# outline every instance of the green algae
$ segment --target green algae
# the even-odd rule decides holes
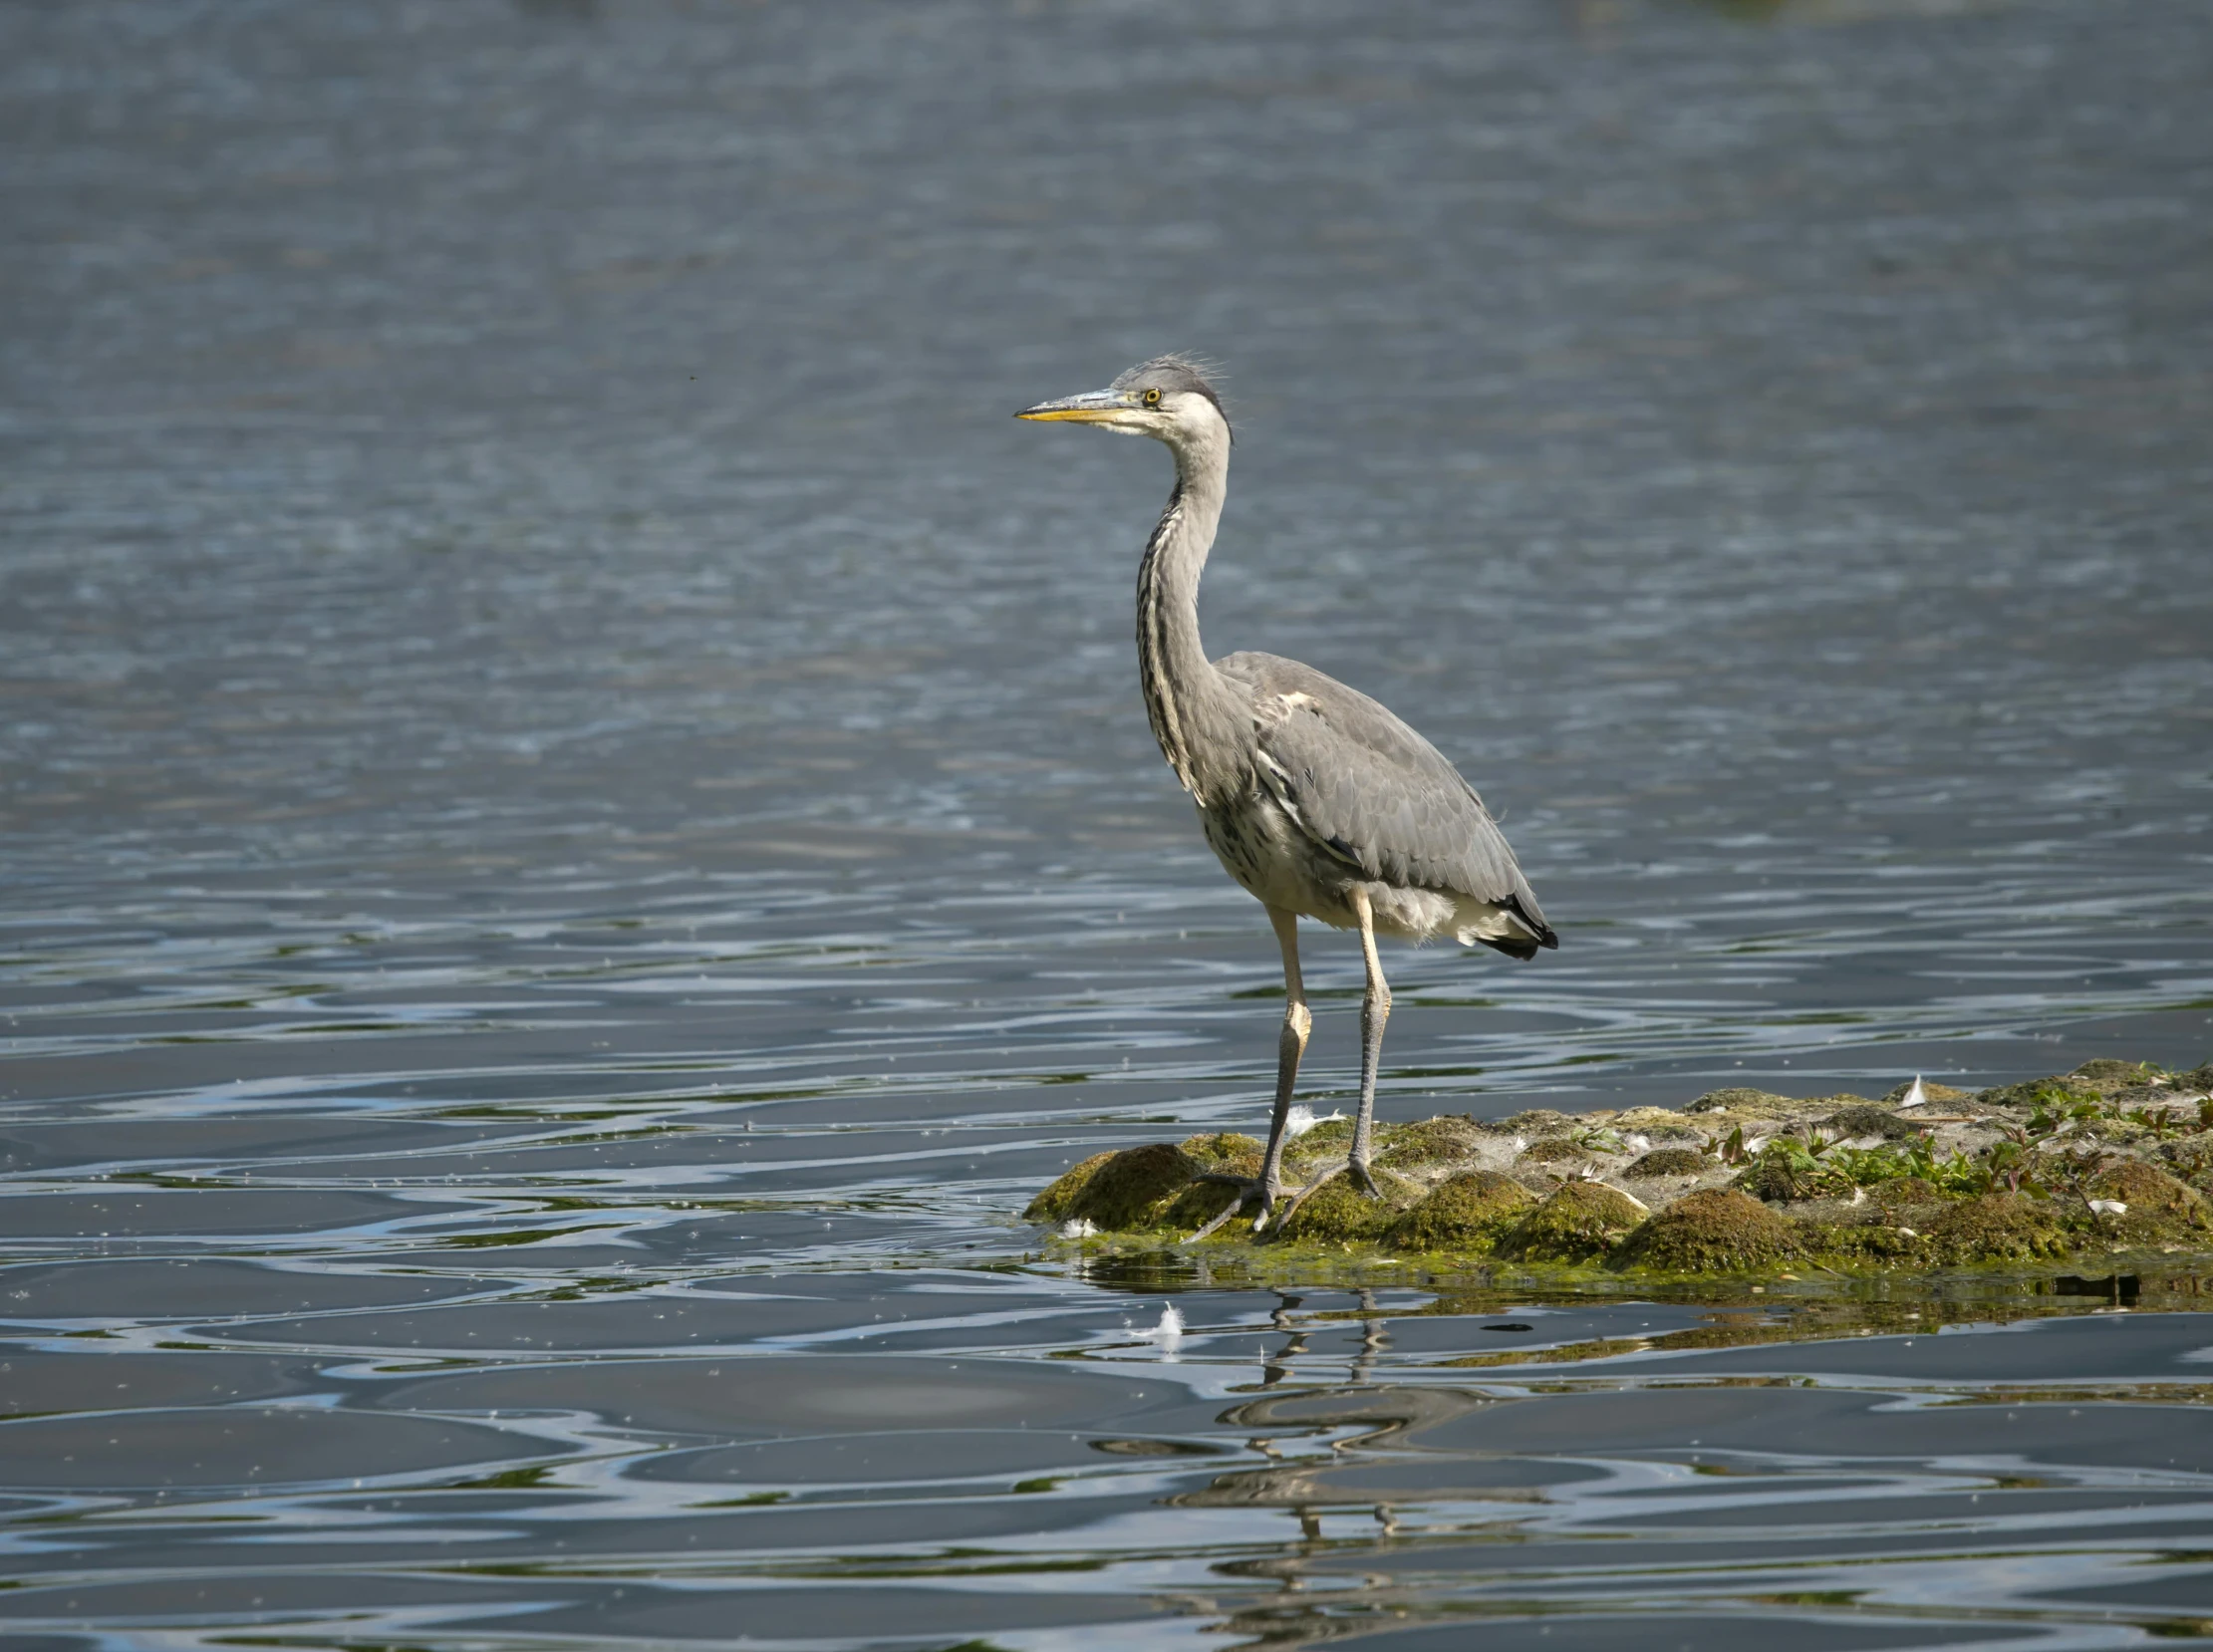
[[[1929,1239],[1911,1227],[1882,1223],[1834,1224],[1800,1220],[1796,1225],[1801,1246],[1818,1264],[1831,1268],[1889,1271],[1905,1264],[1923,1268],[1931,1264],[1932,1251]]]
[[[1502,1235],[1496,1250],[1508,1259],[1573,1262],[1593,1260],[1607,1253],[1621,1239],[1645,1220],[1646,1209],[1624,1194],[1601,1183],[1575,1180],[1564,1183]]]
[[[1510,1176],[1488,1170],[1452,1176],[1395,1219],[1386,1236],[1392,1243],[1412,1250],[1487,1249],[1536,1202],[1532,1194]]]
[[[1935,1220],[1927,1234],[1932,1254],[1939,1260],[1955,1264],[2002,1260],[2023,1260],[2064,1256],[2073,1248],[2053,1207],[2046,1201],[2016,1194],[1990,1193],[1950,1205]]]
[[[1609,1257],[1613,1266],[1655,1269],[1673,1273],[1747,1271],[1771,1268],[1798,1254],[1802,1246],[1796,1225],[1745,1193],[1713,1188],[1688,1194],[1635,1228]]]
[[[1300,1203],[1280,1229],[1280,1238],[1293,1242],[1375,1241],[1382,1239],[1400,1213],[1417,1202],[1424,1191],[1418,1185],[1379,1168],[1372,1173],[1380,1197],[1371,1196],[1359,1188],[1348,1173],[1337,1175]]]

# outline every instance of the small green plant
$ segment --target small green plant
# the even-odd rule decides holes
[[[2184,1132],[2187,1117],[2178,1110],[2166,1107],[2155,1107],[2145,1104],[2118,1114],[2118,1118],[2150,1130],[2155,1140],[2163,1142]],[[2204,1113],[2204,1104],[2200,1103],[2200,1113]]]
[[[1580,1149],[1590,1153],[1621,1154],[1628,1151],[1626,1144],[1616,1131],[1603,1126],[1585,1125],[1572,1128],[1567,1132],[1567,1139]]]

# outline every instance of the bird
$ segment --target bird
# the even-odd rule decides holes
[[[1381,1047],[1392,1000],[1376,945],[1378,934],[1421,943],[1444,935],[1524,961],[1559,944],[1501,829],[1474,788],[1436,747],[1378,701],[1299,662],[1253,651],[1208,659],[1201,638],[1197,592],[1225,505],[1233,429],[1207,365],[1186,356],[1163,355],[1136,365],[1101,390],[1024,407],[1018,419],[1080,423],[1159,440],[1174,454],[1176,482],[1138,563],[1136,640],[1141,688],[1152,730],[1168,763],[1195,803],[1206,840],[1233,879],[1263,905],[1281,953],[1285,998],[1270,1129],[1257,1178],[1233,1178],[1238,1197],[1194,1238],[1204,1238],[1255,1201],[1254,1233],[1288,1224],[1299,1203],[1342,1172],[1373,1198],[1373,1110]],[[1359,933],[1365,966],[1359,1099],[1348,1155],[1285,1195],[1282,1161],[1297,1071],[1312,1029],[1299,965],[1298,919]]]

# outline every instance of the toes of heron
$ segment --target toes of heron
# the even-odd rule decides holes
[[[1262,1196],[1264,1191],[1257,1181],[1237,1183],[1237,1195],[1220,1213],[1193,1235],[1188,1242],[1196,1242],[1212,1236],[1240,1213],[1256,1197]],[[1267,1212],[1264,1207],[1259,1221],[1265,1222]]]

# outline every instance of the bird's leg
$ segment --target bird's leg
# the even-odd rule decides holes
[[[1252,1226],[1256,1233],[1264,1228],[1282,1194],[1281,1173],[1287,1122],[1298,1066],[1310,1032],[1310,1014],[1305,1002],[1297,946],[1295,913],[1269,906],[1267,910],[1282,954],[1285,981],[1286,1008],[1278,1045],[1278,1076],[1269,1134],[1260,1177],[1252,1182],[1221,1177],[1239,1187],[1238,1197],[1192,1238],[1192,1243],[1210,1237],[1256,1198],[1261,1208]]]
[[[1278,1045],[1278,1073],[1270,1127],[1260,1179],[1260,1221],[1263,1225],[1281,1195],[1281,1171],[1287,1123],[1298,1067],[1309,1036],[1311,1022],[1303,991],[1294,913],[1271,906],[1266,908],[1282,955],[1286,1004]]]
[[[1362,1060],[1359,1104],[1349,1156],[1349,1171],[1364,1190],[1372,1195],[1379,1193],[1371,1174],[1372,1116],[1382,1040],[1393,1000],[1381,966],[1374,937],[1372,906],[1366,889],[1355,885],[1350,897],[1358,920],[1366,969],[1366,989],[1362,1011]]]

